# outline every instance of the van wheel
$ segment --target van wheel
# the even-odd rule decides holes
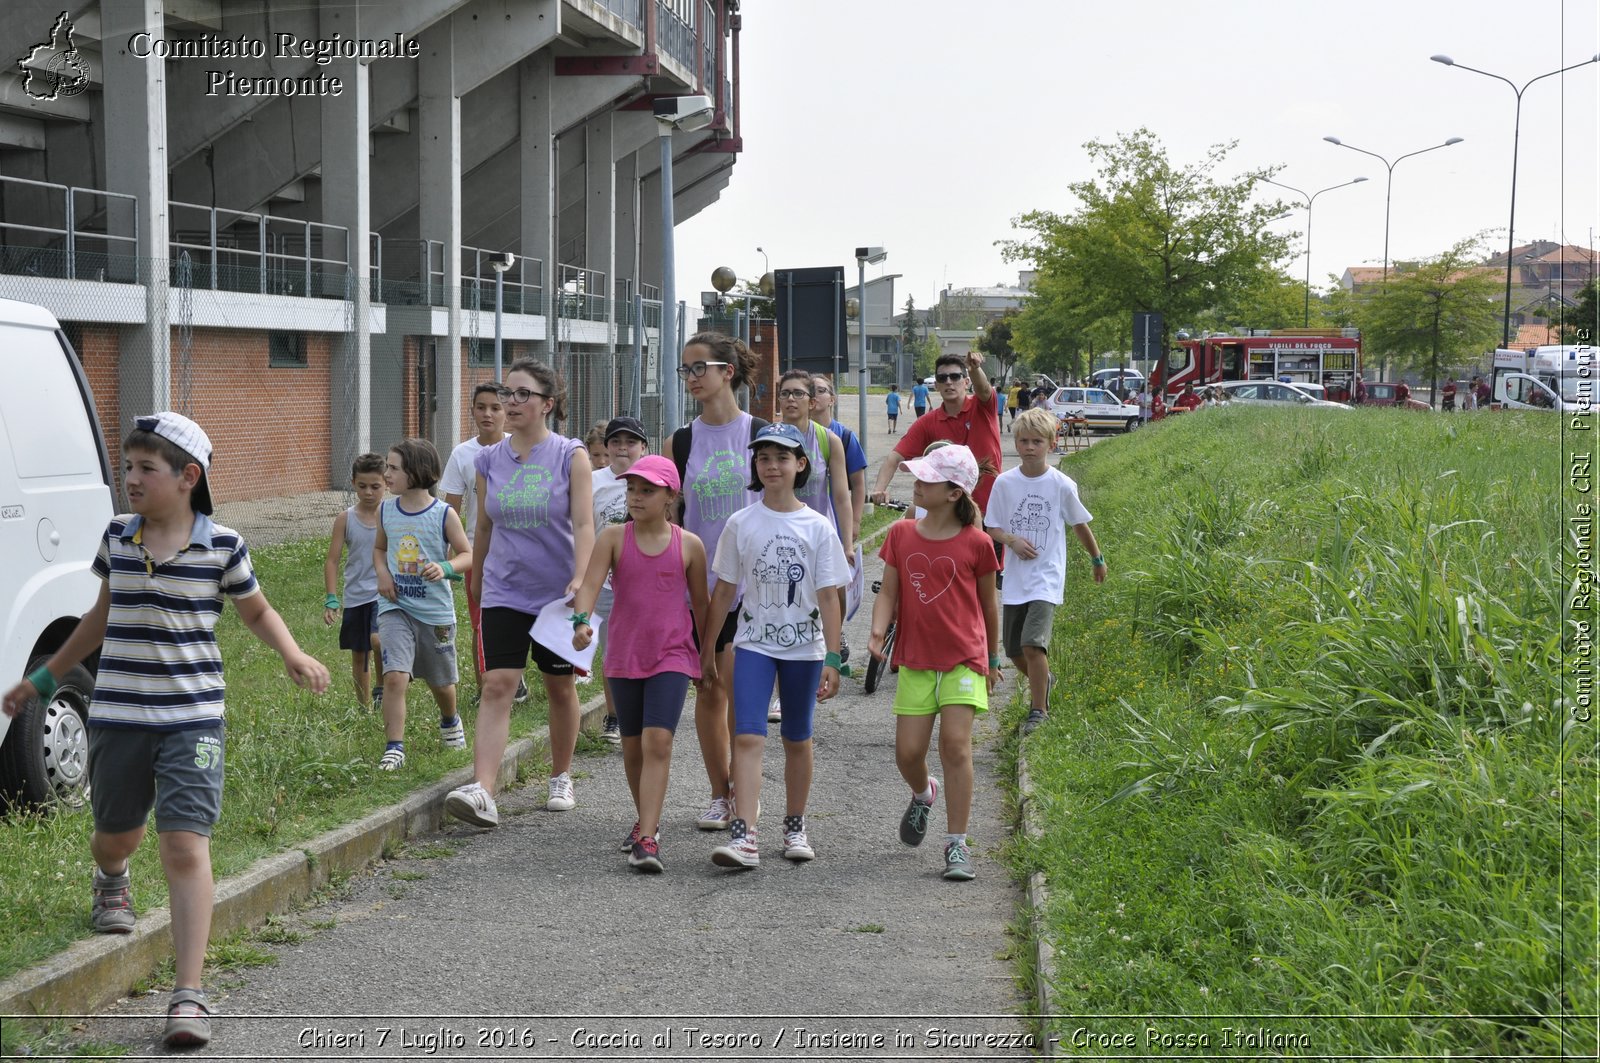
[[[68,671],[47,703],[36,702],[13,721],[0,752],[0,790],[10,806],[38,806],[57,805],[69,808],[83,807],[88,795],[88,747],[87,716],[95,679],[81,664]],[[41,657],[28,664],[29,672],[42,665],[47,658]]]
[[[1138,418],[1130,418],[1125,421],[1123,428],[1124,433],[1132,432],[1139,426],[1139,422]]]

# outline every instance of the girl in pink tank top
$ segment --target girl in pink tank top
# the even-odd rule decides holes
[[[574,648],[585,649],[594,636],[588,617],[609,574],[615,599],[607,629],[604,674],[616,710],[628,783],[636,805],[637,821],[621,846],[633,868],[656,873],[663,869],[657,838],[667,784],[673,738],[690,682],[701,679],[700,655],[695,638],[708,609],[705,548],[697,536],[667,521],[676,510],[681,480],[671,459],[647,454],[626,471],[628,523],[608,527],[598,536],[585,579],[574,600]]]

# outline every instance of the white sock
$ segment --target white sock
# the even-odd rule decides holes
[[[929,784],[922,792],[914,794],[914,798],[918,803],[927,804],[931,804],[934,799],[933,789],[931,779]]]
[[[967,841],[967,835],[963,833],[958,834],[954,833],[946,834],[946,846],[957,843],[965,844]]]

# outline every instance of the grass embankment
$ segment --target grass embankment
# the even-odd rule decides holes
[[[1053,715],[1026,747],[1046,833],[1013,849],[1016,872],[1046,871],[1057,1010],[1129,1019],[1054,1018],[1050,1028],[1081,1051],[1107,1051],[1102,1035],[1132,1034],[1140,1052],[1202,1049],[1200,1034],[1211,1051],[1364,1056],[1594,1053],[1596,1007],[1596,737],[1593,723],[1575,721],[1563,696],[1563,665],[1578,660],[1562,622],[1564,542],[1558,503],[1565,478],[1557,417],[1502,414],[1427,416],[1363,410],[1348,414],[1243,409],[1205,412],[1097,446],[1063,466],[1080,483],[1112,575],[1097,588],[1077,555],[1051,653],[1057,676]]]
[[[396,801],[470,762],[470,750],[443,750],[438,739],[438,713],[426,686],[413,683],[408,694],[407,763],[398,773],[380,772],[376,766],[384,747],[381,714],[360,709],[354,695],[348,653],[337,649],[337,626],[323,625],[321,565],[327,548],[326,538],[254,550],[251,555],[265,592],[305,650],[322,660],[333,674],[329,693],[319,697],[290,684],[279,657],[247,632],[230,606],[217,627],[227,678],[227,741],[223,816],[212,838],[213,866],[218,879],[243,870],[261,857],[292,849],[308,839]],[[87,808],[72,814],[15,813],[0,821],[0,978],[40,961],[89,933],[87,922],[92,865],[88,845],[93,822]],[[132,860],[135,910],[144,911],[166,905],[166,887],[152,834]],[[471,740],[476,717],[465,596],[457,587],[460,710]],[[530,699],[512,713],[512,739],[528,734],[546,721],[542,686],[530,671]]]

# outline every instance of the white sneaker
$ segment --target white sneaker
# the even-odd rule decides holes
[[[724,830],[728,828],[732,814],[730,803],[726,797],[716,797],[711,800],[709,807],[698,819],[696,824],[699,829],[706,831]]]
[[[551,811],[566,811],[575,808],[575,800],[573,784],[569,773],[565,772],[551,778],[548,785],[548,796],[546,808]]]
[[[774,696],[769,706],[767,717],[768,723],[776,723],[781,722],[781,708],[780,699],[776,696]]]
[[[493,798],[480,784],[473,782],[451,791],[445,799],[444,808],[447,813],[462,821],[481,827],[496,827],[499,820],[497,807]]]
[[[807,833],[803,830],[790,831],[785,834],[783,857],[792,861],[808,861],[815,858],[815,851],[809,844]]]

